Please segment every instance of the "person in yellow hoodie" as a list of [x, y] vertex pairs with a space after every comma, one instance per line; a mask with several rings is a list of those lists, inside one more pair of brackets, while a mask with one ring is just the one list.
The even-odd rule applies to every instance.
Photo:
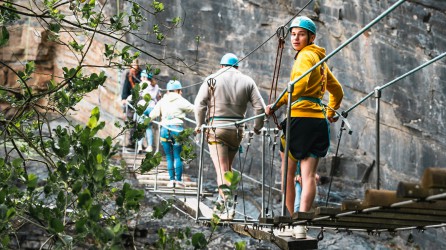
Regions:
[[[301, 160], [302, 190], [300, 208], [301, 213], [309, 211], [315, 198], [316, 188], [316, 172], [319, 159], [327, 154], [329, 146], [329, 123], [337, 121], [334, 110], [339, 109], [343, 96], [343, 88], [324, 62], [297, 82], [292, 93], [292, 102], [290, 122], [290, 139], [287, 178], [287, 188], [286, 207], [291, 215], [295, 212], [294, 208], [295, 188], [294, 176], [296, 171], [296, 162]], [[325, 57], [325, 49], [314, 44], [316, 36], [316, 24], [306, 16], [299, 16], [293, 20], [289, 28], [292, 47], [297, 51], [290, 78], [291, 82], [296, 80]], [[267, 115], [271, 114], [282, 106], [287, 104], [288, 92], [274, 106], [268, 105], [265, 110]], [[297, 238], [306, 238], [305, 227], [294, 227], [293, 236]], [[323, 107], [321, 100], [327, 90], [329, 94], [328, 108]], [[281, 137], [281, 152], [285, 150], [285, 134]], [[285, 120], [281, 125], [285, 133]], [[282, 171], [284, 171], [284, 161], [282, 156]]]

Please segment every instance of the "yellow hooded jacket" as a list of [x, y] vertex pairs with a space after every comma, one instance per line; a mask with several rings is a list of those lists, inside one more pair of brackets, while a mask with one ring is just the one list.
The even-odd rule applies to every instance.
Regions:
[[[292, 102], [294, 102], [301, 97], [317, 98], [322, 99], [326, 90], [330, 93], [329, 97], [328, 106], [336, 110], [339, 108], [344, 94], [342, 87], [329, 69], [325, 62], [323, 63], [296, 83], [292, 95]], [[296, 54], [295, 61], [291, 73], [290, 80], [293, 81], [301, 76], [321, 60], [325, 57], [325, 49], [314, 44], [306, 46]], [[325, 118], [322, 106], [309, 100], [303, 100], [294, 104], [291, 109], [291, 117], [300, 117]], [[277, 102], [275, 109], [279, 108], [283, 105], [287, 103], [288, 97], [288, 92], [286, 92], [284, 96]], [[336, 114], [334, 111], [328, 108], [326, 111], [327, 117], [332, 117]]]

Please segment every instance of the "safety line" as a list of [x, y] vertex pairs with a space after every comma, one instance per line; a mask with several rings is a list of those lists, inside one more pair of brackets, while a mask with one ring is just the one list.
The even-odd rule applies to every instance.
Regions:
[[[275, 33], [272, 35], [254, 49], [245, 56], [238, 60], [234, 65], [244, 60], [252, 54], [262, 47], [274, 37], [278, 34], [276, 33]], [[296, 17], [305, 9], [307, 8], [309, 4], [310, 4], [315, 0], [309, 0], [290, 20], [281, 27], [285, 26], [288, 24]], [[204, 80], [202, 81], [191, 85], [185, 86], [184, 85], [183, 89], [192, 87], [203, 84]], [[227, 69], [214, 76], [214, 78], [225, 72], [231, 68], [228, 67]], [[168, 91], [165, 89], [159, 89], [162, 91]]]
[[[438, 56], [415, 68], [402, 75], [387, 83], [382, 86], [374, 88], [377, 90], [381, 90], [388, 87], [392, 85], [398, 81], [410, 75], [427, 66], [441, 59], [446, 56], [446, 51]], [[376, 90], [374, 90], [364, 97], [350, 108], [344, 111], [347, 114], [362, 103], [373, 95], [374, 95], [375, 91]]]
[[[363, 28], [350, 38], [333, 51], [331, 53], [321, 60], [308, 70], [295, 80], [292, 81], [288, 83], [288, 86], [292, 86], [302, 79], [312, 71], [325, 62], [333, 56], [338, 52], [345, 47], [375, 24], [386, 16], [392, 11], [400, 5], [406, 1], [407, 0], [400, 0], [376, 18]], [[278, 102], [285, 94], [288, 89], [287, 87], [276, 100], [272, 106], [272, 110], [276, 106]]]

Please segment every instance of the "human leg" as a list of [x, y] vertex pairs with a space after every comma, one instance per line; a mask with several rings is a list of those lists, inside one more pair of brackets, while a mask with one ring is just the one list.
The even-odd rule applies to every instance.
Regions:
[[308, 157], [300, 161], [301, 163], [302, 185], [302, 192], [301, 196], [300, 209], [299, 211], [303, 212], [307, 212], [310, 210], [314, 200], [316, 192], [316, 178], [315, 178], [317, 167], [320, 158]]
[[182, 149], [182, 145], [177, 143], [174, 143], [173, 146], [174, 168], [175, 166], [175, 179], [178, 181], [182, 181], [182, 177], [183, 167], [182, 161], [180, 156]]
[[[212, 143], [214, 144], [209, 144], [209, 151], [215, 168], [218, 187], [224, 184], [229, 184], [224, 179], [224, 173], [230, 170], [229, 160], [228, 147], [224, 145], [217, 143]], [[220, 196], [224, 198], [225, 197], [223, 191], [219, 188], [219, 192]]]
[[[242, 139], [243, 135], [243, 128], [236, 129], [217, 129], [209, 134], [208, 140], [210, 152], [214, 165], [217, 175], [217, 183], [219, 187], [223, 184], [229, 184], [224, 179], [224, 173], [232, 170], [232, 163], [238, 151], [240, 143]], [[224, 198], [224, 195], [221, 189], [219, 189], [220, 196]]]
[[167, 168], [169, 175], [169, 179], [171, 180], [175, 180], [174, 161], [173, 152], [173, 148], [171, 142], [162, 141], [161, 143], [166, 156]]
[[295, 185], [295, 195], [294, 208], [294, 212], [298, 212], [300, 208], [300, 204], [302, 188], [299, 182], [296, 182]]
[[[288, 156], [288, 167], [287, 176], [286, 195], [286, 199], [285, 203], [290, 215], [293, 215], [294, 211], [295, 193], [295, 183], [294, 179], [296, 170], [297, 162], [292, 159]], [[283, 152], [280, 152], [281, 157], [282, 161], [281, 174], [282, 172], [282, 178], [283, 180], [283, 175], [285, 167], [284, 154]], [[284, 187], [284, 181], [282, 180], [282, 191]]]
[[173, 149], [172, 142], [170, 138], [170, 133], [168, 129], [162, 126], [161, 131], [161, 143], [163, 147], [164, 152], [166, 156], [167, 168], [171, 182], [175, 179], [174, 164]]
[[147, 151], [151, 152], [153, 149], [153, 136], [152, 123], [149, 123], [149, 124], [146, 130], [147, 149]]

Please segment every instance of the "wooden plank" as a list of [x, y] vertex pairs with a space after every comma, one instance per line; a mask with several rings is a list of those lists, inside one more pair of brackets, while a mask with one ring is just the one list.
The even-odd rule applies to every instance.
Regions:
[[278, 216], [274, 217], [274, 223], [277, 224], [290, 224], [294, 221], [293, 220], [290, 216]]
[[292, 217], [292, 218], [294, 221], [299, 220], [310, 220], [314, 218], [315, 213], [313, 212], [295, 212]]
[[444, 222], [446, 222], [446, 217], [444, 216], [439, 216], [427, 214], [411, 214], [399, 213], [395, 212], [398, 210], [392, 211], [391, 210], [383, 211], [377, 210], [375, 213], [375, 211], [371, 213], [363, 213], [348, 215], [351, 217], [369, 218], [384, 219], [392, 219], [399, 220], [408, 221], [414, 224], [414, 225], [419, 222], [428, 222], [432, 224], [438, 224]]
[[[181, 206], [185, 209], [187, 213], [194, 217], [196, 216], [197, 202], [197, 198], [195, 197], [177, 197], [179, 198], [175, 200], [176, 205]], [[201, 217], [212, 218], [213, 210], [207, 206], [207, 205], [202, 202], [200, 202], [200, 212], [199, 217]]]
[[[422, 201], [404, 205], [402, 206], [397, 207], [399, 208], [410, 208], [414, 209], [435, 210], [445, 210], [446, 208], [446, 201], [442, 200], [437, 200], [439, 201], [430, 201], [422, 202]], [[363, 202], [359, 200], [347, 200], [342, 202], [341, 209], [343, 211], [357, 211], [370, 207], [372, 206], [367, 206], [363, 205]]]
[[298, 239], [291, 237], [283, 237], [277, 236], [272, 233], [270, 229], [266, 229], [262, 230], [258, 229], [254, 229], [252, 226], [248, 226], [237, 224], [233, 224], [229, 226], [236, 232], [240, 234], [248, 236], [255, 239], [264, 240], [271, 242], [277, 245], [281, 249], [318, 249], [318, 241], [312, 237], [308, 237], [308, 235], [306, 239]]
[[341, 209], [342, 208], [325, 207], [317, 207], [315, 211], [315, 215], [316, 217], [323, 216], [334, 216], [342, 212]]
[[362, 206], [365, 207], [369, 207], [382, 206], [386, 207], [391, 205], [391, 204], [399, 202], [409, 200], [406, 198], [398, 198], [396, 195], [396, 191], [386, 190], [367, 189], [369, 190], [366, 190], [364, 201], [362, 202]]
[[[178, 197], [179, 198], [183, 196], [195, 196], [197, 195], [196, 190], [189, 190], [172, 189], [168, 190], [147, 190], [151, 193], [158, 194], [173, 195]], [[202, 193], [200, 194], [204, 197], [210, 197], [214, 195], [213, 193]]]
[[274, 224], [274, 218], [270, 218], [260, 217], [259, 220], [259, 224], [267, 224], [271, 225]]
[[406, 214], [410, 216], [415, 215], [422, 215], [435, 216], [442, 217], [446, 218], [446, 210], [425, 209], [411, 208], [404, 207], [402, 208], [383, 208], [379, 210], [375, 211], [376, 213], [383, 212], [389, 212], [395, 214], [395, 215], [400, 214]]
[[410, 220], [410, 221], [402, 219], [391, 218], [387, 218], [373, 217], [371, 215], [363, 214], [357, 214], [355, 215], [351, 215], [343, 217], [338, 217], [337, 216], [336, 221], [340, 223], [346, 222], [363, 223], [363, 225], [372, 225], [376, 226], [385, 225], [384, 228], [387, 228], [388, 226], [395, 227], [422, 226], [426, 226], [436, 224], [441, 224], [437, 222], [425, 221], [416, 221]]
[[[153, 185], [155, 184], [155, 180], [139, 180], [138, 182], [141, 184], [149, 185]], [[169, 183], [169, 180], [158, 180], [157, 183], [158, 185], [165, 186]], [[197, 185], [197, 183], [195, 182], [184, 182], [185, 186], [187, 187], [191, 186], [192, 187], [196, 187]]]
[[341, 205], [341, 211], [354, 211], [363, 209], [362, 202], [361, 200], [344, 200]]
[[421, 183], [422, 187], [427, 189], [434, 188], [441, 188], [446, 189], [446, 168], [426, 168], [423, 174]]
[[396, 195], [401, 198], [423, 198], [429, 196], [429, 189], [422, 188], [422, 187], [420, 183], [414, 183], [400, 182], [398, 185]]
[[395, 225], [377, 224], [367, 224], [360, 222], [349, 222], [337, 220], [323, 220], [319, 221], [311, 221], [306, 224], [310, 226], [325, 227], [331, 227], [343, 229], [356, 229], [373, 230], [382, 229], [393, 230], [397, 228], [399, 228], [400, 227]]

